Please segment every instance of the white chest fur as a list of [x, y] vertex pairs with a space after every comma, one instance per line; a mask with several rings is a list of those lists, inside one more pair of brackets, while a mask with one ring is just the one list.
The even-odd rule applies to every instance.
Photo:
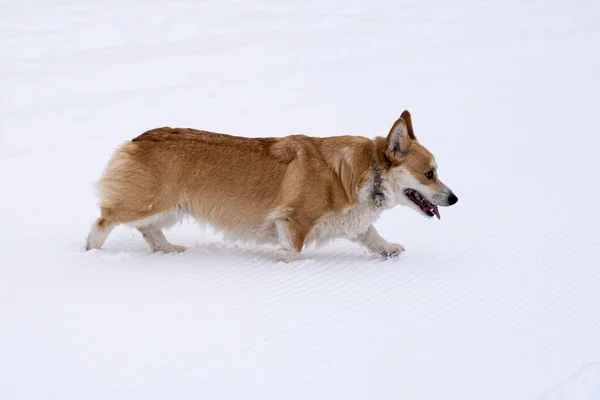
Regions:
[[307, 243], [314, 243], [318, 245], [322, 245], [332, 239], [339, 238], [355, 238], [359, 235], [365, 233], [369, 227], [380, 215], [382, 209], [376, 209], [372, 204], [360, 204], [348, 210], [330, 215], [316, 225], [307, 239]]

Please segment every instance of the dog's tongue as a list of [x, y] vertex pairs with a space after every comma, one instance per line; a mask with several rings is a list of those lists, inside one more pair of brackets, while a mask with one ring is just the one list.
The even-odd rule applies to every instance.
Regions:
[[439, 211], [437, 206], [436, 205], [432, 205], [432, 210], [436, 216], [439, 221], [441, 219]]

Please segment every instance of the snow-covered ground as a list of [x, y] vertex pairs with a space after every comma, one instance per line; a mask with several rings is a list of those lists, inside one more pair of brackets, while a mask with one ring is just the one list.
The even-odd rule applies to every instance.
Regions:
[[[399, 1], [284, 0], [194, 1], [3, 0], [0, 7], [0, 392], [5, 399], [537, 399], [599, 399], [600, 391], [600, 184], [598, 180], [600, 63], [600, 3], [596, 1]], [[118, 227], [101, 251], [84, 252], [82, 248], [89, 226], [98, 213], [92, 186], [116, 145], [156, 126], [185, 126], [251, 136], [279, 136], [298, 132], [318, 136], [346, 134], [385, 135], [404, 107], [412, 111], [417, 136], [436, 156], [442, 177], [461, 199], [456, 206], [442, 210], [442, 221], [426, 220], [407, 208], [388, 211], [376, 226], [385, 237], [408, 248], [400, 258], [383, 262], [347, 241], [307, 251], [302, 261], [289, 265], [276, 263], [273, 250], [222, 243], [219, 237], [188, 222], [166, 233], [173, 242], [191, 247], [183, 254], [151, 254], [137, 231]]]

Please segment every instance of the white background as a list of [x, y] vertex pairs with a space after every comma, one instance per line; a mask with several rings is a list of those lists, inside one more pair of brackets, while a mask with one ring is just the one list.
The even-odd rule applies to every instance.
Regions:
[[[159, 399], [531, 399], [548, 392], [548, 399], [600, 399], [600, 187], [597, 174], [600, 76], [600, 9], [598, 1], [302, 1], [283, 0], [122, 2], [5, 0], [0, 3], [0, 393], [6, 399]], [[188, 222], [166, 233], [171, 241], [191, 248], [184, 254], [151, 254], [138, 231], [118, 227], [101, 251], [83, 252], [84, 238], [98, 211], [92, 187], [115, 147], [155, 126], [183, 126], [249, 136], [315, 135], [384, 135], [405, 107], [412, 112], [417, 138], [436, 155], [441, 177], [461, 199], [456, 206], [441, 210], [442, 221], [424, 219], [410, 209], [388, 210], [376, 225], [384, 237], [408, 248], [400, 258], [384, 261], [345, 241], [307, 251], [300, 263], [277, 264], [273, 248], [232, 245]]]

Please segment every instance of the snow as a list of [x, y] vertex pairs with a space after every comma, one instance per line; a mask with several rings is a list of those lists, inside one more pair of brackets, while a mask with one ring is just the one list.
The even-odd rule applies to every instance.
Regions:
[[600, 399], [600, 363], [596, 362], [587, 364], [583, 367], [575, 374], [564, 382], [557, 386], [551, 391], [545, 395], [539, 398], [539, 400], [570, 400], [574, 399], [585, 400], [593, 400]]
[[[0, 392], [5, 399], [90, 399], [163, 398], [246, 399], [595, 399], [599, 397], [600, 329], [600, 188], [597, 177], [597, 110], [600, 85], [600, 3], [546, 1], [462, 2], [291, 0], [139, 2], [6, 0], [0, 3], [0, 305]], [[300, 262], [279, 264], [272, 248], [233, 245], [189, 222], [166, 233], [170, 241], [191, 248], [184, 254], [151, 254], [137, 231], [118, 227], [101, 251], [83, 251], [84, 238], [98, 212], [92, 186], [116, 146], [148, 129], [160, 126], [183, 126], [251, 136], [279, 136], [300, 132], [316, 136], [349, 134], [384, 135], [405, 107], [411, 111], [418, 139], [435, 154], [441, 178], [461, 198], [456, 206], [441, 210], [442, 221], [424, 219], [408, 208], [386, 211], [376, 227], [387, 240], [402, 243], [408, 250], [397, 259], [383, 261], [344, 240], [306, 253]]]

